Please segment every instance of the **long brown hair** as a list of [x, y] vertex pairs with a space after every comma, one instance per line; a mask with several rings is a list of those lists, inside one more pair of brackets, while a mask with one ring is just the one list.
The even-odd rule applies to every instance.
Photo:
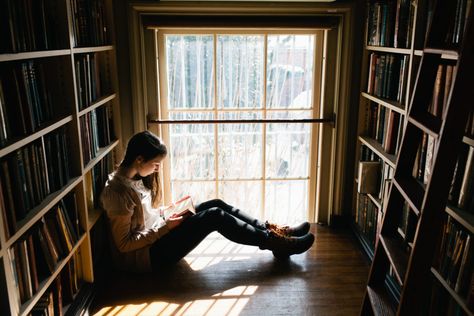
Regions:
[[[130, 167], [138, 156], [142, 156], [145, 162], [160, 156], [167, 156], [167, 147], [159, 137], [149, 131], [144, 131], [136, 134], [129, 140], [124, 158], [120, 164], [120, 167]], [[162, 194], [160, 176], [160, 172], [155, 172], [148, 176], [141, 178], [146, 188], [150, 189], [152, 198], [152, 206], [155, 208], [159, 206], [162, 198]]]

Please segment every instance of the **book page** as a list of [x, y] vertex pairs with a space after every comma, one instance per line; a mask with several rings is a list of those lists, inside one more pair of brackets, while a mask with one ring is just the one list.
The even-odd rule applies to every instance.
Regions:
[[163, 210], [163, 216], [165, 220], [174, 215], [179, 217], [189, 212], [193, 214], [195, 214], [196, 213], [192, 199], [190, 196], [185, 196], [173, 204], [175, 205]]

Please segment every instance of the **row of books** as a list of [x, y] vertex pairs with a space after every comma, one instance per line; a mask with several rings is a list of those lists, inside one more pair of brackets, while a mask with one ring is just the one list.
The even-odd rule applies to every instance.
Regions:
[[[449, 200], [454, 206], [474, 212], [474, 180], [473, 154], [474, 149], [468, 145], [464, 144], [457, 161], [456, 167], [450, 191]], [[412, 176], [421, 183], [426, 184], [431, 176], [431, 172], [436, 144], [435, 138], [427, 134], [423, 134], [421, 143], [418, 149], [413, 167]], [[394, 151], [387, 146], [388, 140], [387, 134], [383, 135], [384, 131], [379, 128], [383, 124], [377, 121], [377, 124], [373, 123], [374, 118], [381, 114], [379, 109], [383, 108], [382, 112], [387, 110], [382, 106], [373, 105], [369, 121], [369, 136], [382, 143], [382, 145], [387, 153], [395, 153], [401, 139], [401, 135], [397, 135], [397, 144]], [[377, 160], [377, 155], [364, 146], [362, 149], [361, 160]], [[390, 130], [390, 120], [388, 125], [384, 126], [384, 129]], [[397, 128], [402, 128], [402, 122]], [[401, 133], [400, 129], [396, 132]]]
[[57, 205], [52, 208], [41, 220], [24, 235], [8, 250], [11, 261], [13, 275], [15, 282], [15, 286], [18, 290], [19, 303], [22, 304], [31, 298], [39, 289], [40, 283], [54, 273], [58, 263], [70, 253], [79, 239], [81, 232], [78, 222], [78, 215], [74, 193], [67, 198], [68, 201], [63, 200]]
[[444, 224], [439, 249], [439, 255], [435, 257], [434, 267], [452, 289], [460, 295], [463, 299], [467, 299], [471, 285], [471, 281], [474, 276], [474, 245], [473, 236], [454, 220], [452, 217], [448, 216]]
[[75, 55], [75, 69], [76, 83], [78, 94], [78, 102], [79, 110], [85, 109], [110, 90], [107, 86], [107, 84], [103, 75], [107, 71], [101, 71], [101, 67], [104, 67], [106, 63], [101, 62], [100, 59], [101, 55], [97, 53], [91, 53], [87, 54], [81, 54]]
[[32, 316], [37, 315], [37, 316], [44, 315], [63, 315], [62, 305], [61, 286], [60, 281], [60, 277], [57, 277], [54, 281], [49, 289], [43, 294], [39, 300], [32, 309], [31, 314]]
[[[388, 164], [376, 161], [371, 161], [367, 162], [361, 161], [359, 166], [360, 170], [361, 165], [368, 165], [371, 167], [365, 169], [369, 171], [364, 175], [369, 178], [373, 177], [369, 175], [372, 171], [379, 176], [374, 182], [377, 184], [375, 192], [367, 192], [359, 190], [359, 198], [362, 203], [358, 203], [357, 210], [358, 218], [355, 222], [359, 222], [360, 216], [364, 217], [365, 212], [373, 217], [368, 221], [376, 223], [375, 231], [378, 232], [381, 227], [381, 218], [378, 217], [382, 214], [374, 214], [369, 208], [376, 206], [365, 194], [370, 194], [374, 199], [378, 199], [382, 205], [387, 200], [394, 171]], [[406, 201], [401, 211], [398, 226], [398, 232], [408, 251], [410, 249], [416, 230], [417, 218], [414, 212], [410, 208]], [[381, 172], [374, 172], [374, 166], [378, 166], [379, 169], [382, 168]], [[360, 171], [358, 183], [360, 188], [360, 183], [367, 180], [362, 180]], [[360, 226], [363, 233], [366, 224]], [[364, 223], [363, 219], [360, 223]], [[375, 239], [377, 241], [377, 235]]]
[[450, 20], [454, 22], [450, 25], [448, 25], [448, 30], [446, 38], [445, 43], [452, 46], [458, 46], [461, 42], [463, 38], [465, 26], [467, 18], [472, 2], [471, 0], [456, 0], [456, 9], [454, 13], [454, 18]]
[[6, 219], [5, 231], [7, 238], [13, 234], [19, 227], [20, 221], [24, 219], [30, 210], [41, 203], [47, 195], [62, 188], [67, 183], [71, 176], [70, 172], [69, 155], [69, 151], [67, 145], [67, 137], [64, 128], [60, 128], [54, 132], [46, 135], [44, 138], [31, 143], [19, 149], [3, 158], [0, 162], [2, 171], [0, 179], [0, 208]]
[[100, 161], [92, 168], [91, 173], [91, 182], [89, 187], [91, 188], [90, 196], [92, 200], [92, 203], [90, 203], [89, 208], [92, 209], [92, 206], [97, 209], [100, 208], [99, 202], [99, 198], [103, 188], [104, 188], [105, 184], [108, 179], [108, 175], [113, 171], [114, 167], [113, 162], [113, 158], [111, 154], [108, 155]]
[[391, 181], [393, 177], [394, 173], [395, 170], [389, 165], [387, 163], [383, 163], [382, 166], [381, 176], [379, 181], [380, 183], [380, 189], [378, 193], [378, 198], [382, 200], [382, 201], [386, 201], [389, 191], [391, 185]]
[[13, 0], [2, 0], [0, 3], [0, 23], [2, 31], [0, 33], [0, 53], [12, 53], [39, 50], [45, 50], [58, 48], [57, 32], [55, 30], [57, 21], [54, 17], [57, 10], [57, 6], [56, 1], [36, 0], [25, 0], [21, 1]]
[[96, 46], [105, 45], [109, 43], [108, 34], [107, 21], [106, 19], [103, 0], [71, 0], [71, 6], [74, 18], [73, 24], [74, 40], [74, 47]]
[[42, 127], [53, 118], [55, 114], [53, 108], [52, 84], [60, 81], [55, 79], [56, 74], [45, 71], [43, 63], [31, 60], [20, 63], [13, 63], [3, 69], [0, 74], [0, 146], [5, 145], [9, 140], [13, 138], [30, 134]]
[[463, 144], [457, 160], [449, 194], [448, 197], [450, 204], [474, 214], [474, 147]]
[[[472, 6], [472, 0], [452, 0], [456, 2], [456, 6], [455, 11], [445, 13], [452, 15], [447, 19], [451, 22], [445, 26], [446, 30], [445, 38], [444, 38], [442, 43], [435, 43], [435, 45], [451, 47], [456, 48], [461, 43], [466, 25], [466, 21], [470, 10]], [[436, 0], [430, 0], [428, 5], [427, 20], [427, 30], [430, 25], [433, 13], [434, 7]]]
[[372, 248], [374, 248], [376, 243], [377, 235], [378, 237], [377, 231], [378, 223], [381, 222], [381, 212], [377, 206], [373, 202], [367, 194], [357, 194], [357, 209], [356, 213], [355, 220], [360, 232], [364, 235]]
[[371, 150], [371, 149], [364, 145], [363, 144], [360, 148], [360, 161], [378, 161], [380, 157], [378, 157], [376, 153]]
[[[460, 151], [451, 185], [450, 191], [448, 199], [450, 203], [460, 208], [474, 212], [474, 200], [473, 196], [474, 190], [474, 165], [473, 161], [474, 151], [473, 147], [463, 144], [462, 150]], [[423, 134], [422, 141], [418, 149], [413, 168], [412, 176], [420, 182], [420, 183], [427, 184], [431, 174], [435, 150], [437, 145], [435, 138], [427, 134]]]
[[82, 148], [82, 152], [84, 160], [84, 165], [85, 165], [94, 158], [95, 158], [101, 147], [104, 147], [110, 144], [114, 136], [112, 133], [112, 123], [110, 107], [107, 104], [83, 115], [80, 119], [80, 127], [82, 132], [81, 136]]
[[408, 64], [409, 59], [407, 55], [389, 54], [372, 52], [369, 57], [369, 64], [367, 90], [367, 93], [374, 95], [378, 97], [387, 99], [402, 103], [405, 95], [405, 88], [407, 80]]
[[31, 312], [31, 316], [47, 316], [64, 315], [66, 311], [64, 307], [71, 303], [79, 291], [82, 281], [80, 277], [78, 269], [80, 264], [80, 260], [79, 256], [76, 252], [71, 259], [65, 266], [61, 272], [51, 285], [35, 305]]
[[453, 75], [457, 69], [454, 65], [446, 64], [440, 64], [437, 71], [433, 93], [432, 99], [429, 105], [428, 111], [433, 115], [440, 118], [443, 117], [446, 109], [450, 90], [451, 88]]
[[385, 1], [378, 0], [369, 2], [368, 9], [367, 41], [368, 45], [379, 46], [387, 46], [401, 48], [406, 48], [410, 47], [411, 41], [411, 35], [413, 27], [413, 22], [414, 8], [411, 3], [411, 0], [391, 0]]
[[427, 134], [423, 134], [422, 141], [419, 146], [417, 152], [412, 172], [412, 176], [421, 183], [427, 184], [431, 174], [432, 167], [434, 155], [434, 151], [436, 146], [436, 142], [435, 138]]
[[368, 125], [367, 136], [378, 141], [383, 147], [386, 153], [392, 154], [396, 154], [402, 138], [404, 120], [401, 114], [382, 105], [372, 102], [370, 102], [368, 117]]
[[46, 154], [46, 159], [48, 167], [48, 175], [49, 187], [52, 192], [59, 190], [66, 185], [71, 177], [70, 150], [68, 144], [69, 144], [66, 126], [51, 132], [44, 137], [44, 143]]

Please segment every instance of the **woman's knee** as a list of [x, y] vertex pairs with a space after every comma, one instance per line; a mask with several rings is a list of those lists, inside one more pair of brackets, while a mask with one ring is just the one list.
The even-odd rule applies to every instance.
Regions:
[[215, 199], [211, 200], [211, 201], [215, 208], [216, 207], [223, 209], [226, 206], [228, 205], [222, 200], [220, 199]]
[[199, 211], [204, 211], [208, 209], [215, 208], [217, 207], [218, 208], [224, 209], [227, 205], [223, 200], [219, 199], [214, 199], [203, 202], [196, 207], [198, 210]]
[[206, 210], [200, 213], [204, 221], [208, 224], [212, 224], [212, 226], [217, 225], [225, 219], [226, 214], [227, 213], [220, 208], [218, 207], [214, 207]]
[[225, 212], [219, 207], [214, 207], [205, 211], [205, 214], [207, 217], [218, 218], [225, 216]]

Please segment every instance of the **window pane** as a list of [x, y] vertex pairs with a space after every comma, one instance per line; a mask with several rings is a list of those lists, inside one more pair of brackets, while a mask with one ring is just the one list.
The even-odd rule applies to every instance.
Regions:
[[268, 42], [267, 65], [267, 97], [266, 102], [267, 108], [312, 108], [312, 85], [314, 49], [314, 35], [268, 35]]
[[[311, 124], [281, 123], [273, 123], [267, 125], [266, 140], [266, 177], [274, 179], [295, 178], [309, 178], [309, 160], [311, 133]], [[311, 111], [300, 111], [288, 112], [267, 112], [267, 117], [272, 118], [307, 118], [311, 117]]]
[[262, 181], [219, 181], [219, 197], [229, 204], [238, 208], [250, 215], [257, 218], [260, 218], [262, 193]]
[[[262, 134], [263, 124], [220, 124], [218, 130], [218, 147], [219, 179], [258, 179], [262, 177], [262, 159], [263, 155], [262, 144], [263, 143]], [[219, 118], [224, 119], [250, 119], [261, 118], [260, 113], [252, 112], [244, 113], [227, 112], [219, 114]]]
[[308, 196], [308, 192], [309, 180], [276, 181], [268, 180], [266, 182], [265, 207], [265, 218], [273, 222], [282, 224], [285, 223], [291, 225], [307, 220]]
[[[171, 180], [210, 179], [215, 179], [214, 128], [213, 124], [171, 124], [169, 128], [170, 134], [169, 152], [171, 167]], [[178, 120], [195, 119], [213, 119], [213, 113], [191, 113], [187, 112], [175, 113], [170, 113], [170, 118]]]
[[192, 196], [193, 202], [196, 204], [212, 199], [216, 197], [216, 186], [214, 181], [171, 181], [172, 191], [172, 201], [176, 201], [180, 198], [184, 196], [188, 195]]
[[218, 108], [262, 108], [263, 92], [263, 76], [264, 36], [260, 35], [219, 35], [217, 42], [217, 88]]
[[168, 105], [169, 109], [184, 108], [213, 108], [213, 35], [166, 35], [166, 42], [167, 81], [168, 85]]

